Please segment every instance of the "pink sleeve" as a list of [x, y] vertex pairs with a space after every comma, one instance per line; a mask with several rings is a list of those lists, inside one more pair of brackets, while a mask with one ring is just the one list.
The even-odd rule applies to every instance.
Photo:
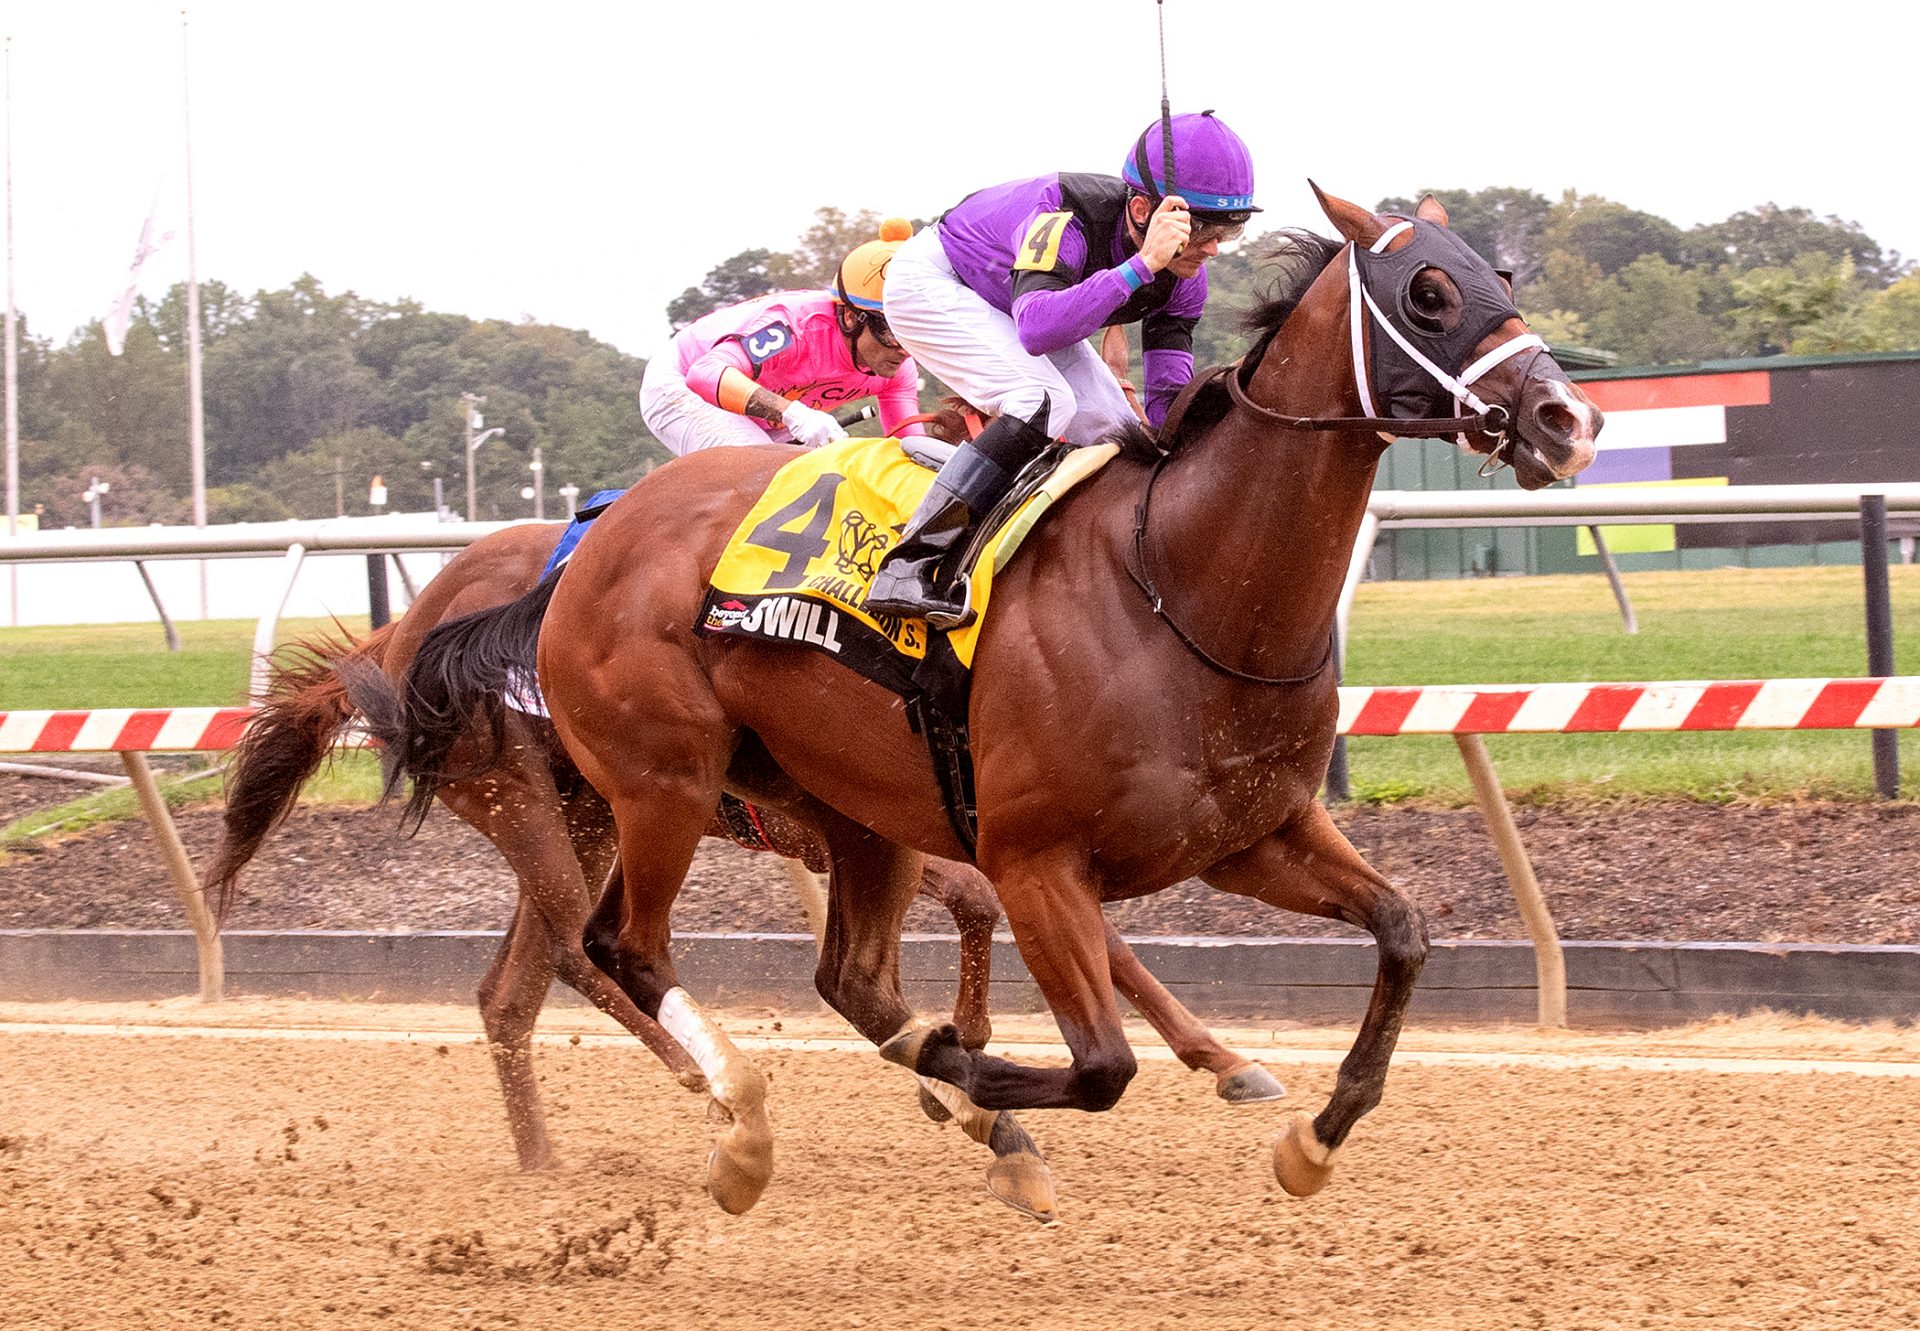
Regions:
[[684, 377], [688, 387], [704, 400], [719, 407], [718, 388], [721, 375], [728, 368], [736, 369], [752, 378], [757, 378], [756, 368], [735, 338], [724, 338], [689, 365]]
[[[914, 361], [909, 357], [877, 393], [882, 431], [887, 437], [902, 438], [900, 422], [920, 412], [918, 397], [918, 371]], [[924, 425], [914, 424], [904, 428], [912, 435], [920, 435], [926, 433]]]

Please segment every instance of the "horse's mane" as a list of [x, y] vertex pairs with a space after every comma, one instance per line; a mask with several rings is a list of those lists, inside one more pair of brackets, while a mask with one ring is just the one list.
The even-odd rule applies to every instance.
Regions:
[[1312, 283], [1345, 246], [1345, 242], [1324, 237], [1303, 229], [1284, 228], [1262, 237], [1252, 255], [1254, 260], [1269, 267], [1273, 275], [1265, 296], [1243, 316], [1243, 328], [1260, 334], [1260, 342], [1266, 341], [1292, 313]]
[[[1296, 307], [1312, 283], [1343, 249], [1346, 242], [1323, 237], [1304, 229], [1284, 228], [1263, 236], [1251, 253], [1252, 260], [1268, 268], [1270, 276], [1265, 295], [1242, 316], [1243, 327], [1260, 335], [1243, 358], [1243, 365], [1255, 365], [1267, 344]], [[1159, 456], [1162, 448], [1177, 446], [1177, 442], [1164, 444], [1131, 421], [1108, 439], [1121, 445], [1121, 457], [1149, 463]], [[1224, 393], [1209, 418], [1207, 407], [1195, 405], [1182, 429], [1183, 436], [1225, 412]]]

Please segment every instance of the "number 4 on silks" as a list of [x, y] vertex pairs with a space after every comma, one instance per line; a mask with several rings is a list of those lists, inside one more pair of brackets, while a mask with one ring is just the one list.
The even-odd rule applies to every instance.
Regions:
[[1067, 223], [1072, 220], [1073, 213], [1063, 211], [1040, 214], [1034, 218], [1016, 253], [1013, 270], [1048, 272], [1055, 267]]
[[[768, 516], [748, 534], [747, 544], [788, 554], [787, 562], [767, 576], [765, 586], [770, 589], [795, 587], [803, 581], [808, 563], [825, 553], [829, 544], [825, 534], [833, 516], [836, 492], [845, 479], [841, 474], [828, 473], [819, 476], [805, 493]], [[788, 530], [788, 525], [805, 516], [808, 522], [798, 532]]]

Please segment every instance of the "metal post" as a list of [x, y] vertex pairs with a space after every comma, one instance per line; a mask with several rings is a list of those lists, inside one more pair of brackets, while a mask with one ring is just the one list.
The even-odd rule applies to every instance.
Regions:
[[385, 556], [380, 554], [367, 554], [366, 558], [369, 595], [369, 615], [371, 628], [378, 629], [390, 622], [389, 590]]
[[399, 577], [405, 592], [409, 605], [418, 598], [418, 590], [399, 552], [392, 552], [391, 557], [394, 568]]
[[[186, 338], [190, 431], [191, 504], [193, 526], [203, 528], [207, 525], [206, 456], [203, 395], [201, 314], [197, 278], [197, 258], [192, 157], [188, 35], [186, 13], [182, 11], [182, 119], [186, 222], [187, 279], [186, 284]], [[207, 562], [197, 562], [200, 594], [200, 617], [203, 621], [211, 617]]]
[[217, 925], [208, 909], [199, 882], [143, 752], [123, 751], [120, 755], [143, 812], [161, 850], [173, 886], [185, 910], [196, 937], [199, 969], [199, 998], [211, 1003], [222, 999], [224, 984], [223, 952]]
[[1473, 733], [1454, 736], [1473, 784], [1477, 802], [1498, 851], [1535, 951], [1538, 989], [1538, 1021], [1542, 1027], [1561, 1028], [1566, 1026], [1566, 986], [1564, 957], [1557, 931], [1527, 855], [1482, 737]]
[[[1351, 796], [1346, 736], [1336, 734], [1330, 759], [1325, 785], [1327, 802], [1346, 802]], [[1343, 674], [1343, 633], [1337, 623], [1334, 629], [1333, 657], [1337, 686], [1340, 682]]]
[[466, 471], [466, 520], [471, 522], [476, 520], [476, 506], [474, 420], [476, 406], [483, 400], [470, 393], [463, 393], [461, 397], [463, 416], [463, 436]]
[[535, 511], [534, 515], [537, 520], [544, 520], [544, 466], [541, 446], [537, 444], [533, 448], [533, 453], [530, 468], [533, 474], [533, 482]]
[[[1885, 678], [1895, 673], [1893, 631], [1889, 584], [1887, 511], [1885, 495], [1862, 495], [1860, 501], [1862, 558], [1865, 590], [1865, 610], [1869, 675]], [[1876, 790], [1883, 799], [1898, 798], [1900, 783], [1897, 731], [1876, 728], [1871, 735]]]
[[182, 650], [182, 643], [176, 628], [169, 616], [144, 561], [136, 559], [133, 562], [160, 617], [169, 651], [176, 652]]
[[257, 623], [253, 646], [253, 660], [250, 678], [249, 699], [257, 703], [263, 701], [270, 672], [270, 659], [273, 652], [278, 620], [289, 598], [305, 555], [305, 546], [297, 542], [288, 545], [283, 564], [283, 580], [279, 591]]
[[1349, 566], [1339, 599], [1336, 614], [1336, 650], [1339, 661], [1344, 667], [1344, 656], [1352, 604], [1359, 585], [1366, 573], [1381, 527], [1381, 518], [1370, 509], [1363, 517], [1350, 556]]
[[1616, 564], [1598, 526], [1589, 526], [1588, 530], [1594, 543], [1623, 619], [1625, 632], [1629, 635], [1637, 635], [1637, 618]]

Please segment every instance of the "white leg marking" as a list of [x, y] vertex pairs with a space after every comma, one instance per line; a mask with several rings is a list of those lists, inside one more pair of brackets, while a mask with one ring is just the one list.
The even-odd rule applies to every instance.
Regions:
[[729, 1108], [749, 1108], [751, 1104], [742, 1102], [744, 1097], [757, 1104], [756, 1088], [764, 1095], [764, 1083], [751, 1063], [747, 1061], [723, 1031], [701, 1011], [684, 989], [676, 986], [662, 997], [657, 1021], [689, 1054], [707, 1077], [713, 1096]]

